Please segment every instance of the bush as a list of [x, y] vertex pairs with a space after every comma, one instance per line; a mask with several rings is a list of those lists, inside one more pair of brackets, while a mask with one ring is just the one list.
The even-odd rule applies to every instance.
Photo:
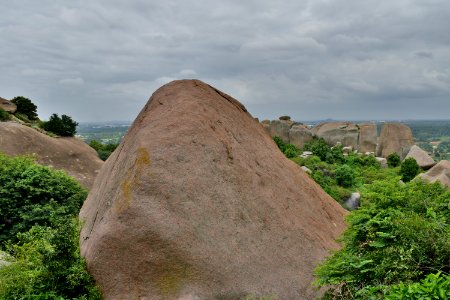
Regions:
[[0, 248], [4, 245], [6, 241], [15, 241], [17, 233], [26, 231], [36, 224], [44, 226], [48, 225], [51, 219], [58, 216], [73, 215], [78, 214], [80, 208], [88, 193], [80, 185], [80, 184], [63, 172], [35, 164], [32, 159], [25, 157], [19, 157], [11, 158], [0, 153]]
[[323, 138], [314, 138], [313, 140], [305, 144], [304, 149], [304, 150], [313, 152], [313, 154], [319, 157], [322, 161], [326, 161], [327, 153], [331, 152], [331, 148], [328, 145]]
[[414, 178], [419, 172], [420, 171], [420, 167], [419, 166], [414, 158], [411, 157], [406, 159], [402, 162], [400, 170], [400, 174], [402, 175], [402, 179], [404, 182], [408, 182]]
[[395, 167], [399, 166], [401, 162], [400, 157], [396, 152], [392, 153], [387, 157], [387, 161], [388, 167]]
[[0, 299], [101, 299], [101, 295], [95, 286], [91, 277], [86, 270], [85, 260], [79, 255], [79, 233], [80, 227], [75, 218], [62, 218], [53, 220], [51, 227], [41, 226], [34, 226], [29, 231], [18, 234], [19, 243], [8, 248], [13, 258], [11, 264], [0, 268]]
[[355, 183], [356, 173], [353, 169], [353, 168], [347, 165], [342, 165], [337, 168], [335, 174], [337, 183], [341, 186], [344, 187], [350, 187]]
[[4, 110], [5, 109], [0, 108], [0, 121], [7, 121], [11, 119], [9, 118], [11, 118], [9, 113]]
[[31, 100], [27, 98], [22, 96], [19, 96], [12, 99], [11, 102], [14, 103], [17, 107], [15, 114], [22, 114], [26, 116], [30, 120], [37, 120], [38, 115], [37, 114], [37, 107]]
[[[397, 178], [374, 182], [361, 191], [362, 201], [360, 209], [352, 212], [347, 219], [349, 225], [341, 240], [343, 247], [327, 259], [325, 263], [316, 270], [319, 285], [334, 285], [333, 295], [344, 295], [334, 299], [379, 299], [383, 297], [372, 296], [401, 283], [411, 283], [420, 281], [429, 274], [435, 273], [440, 270], [444, 273], [448, 273], [450, 269], [448, 262], [450, 255], [450, 211], [448, 207], [450, 200], [450, 190], [446, 189], [438, 184], [427, 184], [420, 182], [410, 182], [404, 185], [400, 185]], [[399, 299], [416, 299], [412, 297]]]
[[298, 156], [300, 151], [296, 146], [292, 144], [288, 144], [283, 141], [280, 137], [276, 136], [274, 138], [273, 136], [274, 143], [275, 142], [280, 150], [284, 153], [286, 157], [291, 158], [297, 157]]
[[53, 114], [50, 118], [49, 121], [45, 122], [42, 124], [42, 128], [47, 131], [51, 132], [60, 136], [70, 137], [75, 135], [76, 131], [76, 127], [78, 126], [78, 123], [73, 120], [72, 119], [72, 118], [66, 115], [62, 115], [61, 118], [57, 114]]
[[120, 144], [104, 144], [96, 140], [92, 140], [89, 144], [89, 146], [96, 150], [99, 156], [99, 158], [103, 160], [104, 161], [108, 160], [107, 159], [117, 147]]
[[385, 298], [386, 300], [409, 299], [450, 299], [450, 275], [444, 275], [440, 272], [429, 275], [425, 278], [419, 282], [407, 285], [402, 283], [396, 286], [394, 286], [386, 293]]

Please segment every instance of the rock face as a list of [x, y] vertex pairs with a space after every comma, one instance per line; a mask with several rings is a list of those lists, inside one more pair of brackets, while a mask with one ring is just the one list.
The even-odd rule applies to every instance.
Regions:
[[99, 170], [104, 163], [98, 158], [97, 152], [81, 140], [77, 138], [52, 138], [29, 127], [13, 122], [0, 122], [0, 151], [10, 156], [23, 155], [37, 155], [37, 162], [65, 171], [81, 183], [85, 187], [89, 189], [92, 185]]
[[359, 136], [359, 128], [354, 124], [350, 122], [329, 122], [325, 123], [322, 123], [318, 125], [311, 129], [312, 133], [317, 136], [322, 138], [331, 146], [335, 146], [339, 142], [344, 146], [350, 146], [354, 149], [357, 149]]
[[377, 128], [375, 123], [364, 123], [358, 125], [359, 129], [359, 133], [358, 150], [361, 153], [371, 152], [375, 153], [376, 152], [377, 144]]
[[16, 112], [17, 108], [17, 106], [13, 103], [12, 102], [0, 97], [0, 108], [1, 108], [6, 111], [10, 113], [12, 113]]
[[285, 143], [289, 143], [290, 141], [289, 136], [289, 132], [294, 122], [290, 120], [277, 120], [269, 121], [265, 120], [262, 124], [266, 129], [272, 137], [277, 136], [279, 136]]
[[283, 156], [264, 129], [238, 101], [198, 80], [183, 80], [169, 83], [156, 91], [135, 121], [118, 148], [104, 165], [80, 213], [84, 224], [80, 238], [82, 254], [86, 259], [89, 270], [103, 291], [105, 299], [240, 299], [246, 295], [271, 295], [279, 299], [314, 299], [318, 292], [310, 286], [313, 279], [313, 269], [337, 244], [333, 241], [345, 227], [343, 220], [344, 210], [296, 165]]
[[303, 125], [294, 125], [290, 128], [289, 133], [289, 142], [299, 148], [303, 148], [306, 143], [311, 141], [312, 139], [313, 141], [313, 136], [308, 127]]
[[428, 172], [419, 174], [416, 178], [419, 178], [428, 182], [435, 182], [437, 181], [446, 186], [450, 188], [450, 161], [444, 160], [442, 160], [429, 170]]
[[417, 145], [413, 145], [405, 158], [407, 158], [411, 157], [415, 159], [420, 167], [424, 169], [428, 169], [435, 165], [436, 163], [430, 155], [425, 151], [418, 146]]
[[379, 156], [387, 158], [391, 154], [395, 152], [399, 155], [402, 160], [404, 159], [414, 143], [414, 140], [411, 129], [407, 126], [403, 124], [399, 123], [384, 123], [381, 128], [381, 130], [378, 147], [377, 154]]

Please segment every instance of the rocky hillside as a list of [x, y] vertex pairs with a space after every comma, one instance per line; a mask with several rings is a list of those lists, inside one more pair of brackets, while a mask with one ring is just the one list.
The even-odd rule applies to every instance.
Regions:
[[284, 156], [264, 129], [237, 100], [198, 80], [185, 80], [171, 82], [156, 91], [135, 121], [118, 148], [104, 165], [80, 213], [84, 226], [81, 233], [81, 251], [87, 260], [88, 268], [102, 289], [105, 299], [133, 298], [148, 299], [240, 299], [248, 295], [263, 295], [281, 299], [314, 299], [318, 292], [311, 286], [315, 266], [337, 247], [335, 240], [345, 227], [344, 210], [295, 164]]
[[86, 188], [91, 188], [98, 172], [104, 163], [99, 159], [96, 151], [81, 140], [76, 138], [55, 138], [44, 134], [34, 129], [15, 122], [0, 122], [0, 151], [10, 156], [23, 155], [35, 155], [39, 163], [63, 170], [76, 179]]

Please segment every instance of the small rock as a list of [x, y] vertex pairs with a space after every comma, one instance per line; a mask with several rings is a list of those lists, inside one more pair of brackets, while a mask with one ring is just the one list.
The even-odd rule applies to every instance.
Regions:
[[309, 174], [312, 174], [312, 172], [309, 168], [305, 166], [301, 166], [301, 169], [304, 171]]
[[344, 203], [349, 210], [356, 210], [360, 205], [360, 200], [361, 196], [360, 193], [356, 192], [355, 192], [351, 194], [350, 198], [347, 199]]

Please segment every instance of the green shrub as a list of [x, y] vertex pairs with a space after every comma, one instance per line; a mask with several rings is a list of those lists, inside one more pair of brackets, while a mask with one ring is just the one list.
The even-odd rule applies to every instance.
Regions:
[[11, 264], [0, 268], [0, 299], [101, 299], [101, 295], [94, 285], [91, 276], [87, 273], [85, 263], [79, 252], [79, 225], [75, 218], [53, 219], [51, 227], [33, 226], [29, 231], [18, 234], [18, 244], [10, 245], [8, 249], [13, 258]]
[[395, 167], [399, 166], [401, 162], [400, 157], [397, 153], [394, 152], [389, 155], [388, 154], [387, 161], [388, 167]]
[[284, 148], [284, 153], [286, 157], [291, 158], [297, 157], [299, 155], [299, 151], [300, 151], [297, 147], [292, 144], [286, 144]]
[[108, 160], [107, 159], [118, 146], [120, 144], [104, 144], [96, 140], [92, 140], [89, 144], [92, 148], [96, 150], [99, 156], [99, 158], [103, 160], [104, 161]]
[[402, 283], [417, 282], [429, 274], [435, 273], [440, 270], [447, 274], [450, 270], [449, 260], [450, 254], [450, 211], [449, 207], [450, 199], [450, 190], [446, 189], [438, 184], [427, 184], [420, 182], [411, 182], [400, 186], [398, 177], [387, 180], [374, 182], [361, 190], [362, 200], [360, 209], [352, 212], [347, 218], [348, 228], [341, 239], [343, 247], [327, 259], [325, 263], [315, 270], [318, 277], [317, 283], [322, 286], [333, 285], [331, 295], [345, 295], [340, 298], [336, 296], [335, 299], [379, 299], [383, 297], [374, 296], [389, 290], [390, 286]]
[[370, 155], [364, 155], [362, 158], [362, 165], [365, 167], [374, 167], [378, 169], [381, 168], [381, 164], [380, 163], [374, 156]]
[[18, 96], [14, 98], [10, 101], [13, 103], [17, 106], [17, 109], [15, 113], [17, 117], [17, 115], [24, 115], [30, 120], [37, 120], [38, 115], [37, 114], [37, 107], [33, 102], [32, 104], [31, 100], [25, 97], [21, 96]]
[[336, 175], [336, 180], [339, 185], [343, 187], [351, 187], [355, 182], [356, 177], [356, 173], [353, 168], [347, 165], [340, 165], [336, 170], [335, 177]]
[[15, 241], [17, 233], [29, 230], [34, 224], [43, 225], [48, 225], [51, 218], [58, 216], [73, 215], [78, 214], [80, 208], [88, 193], [80, 185], [80, 184], [63, 172], [35, 164], [32, 159], [25, 157], [19, 157], [11, 158], [0, 153], [0, 247], [7, 241]]
[[402, 162], [400, 170], [400, 174], [402, 175], [402, 179], [404, 182], [408, 182], [414, 178], [419, 172], [420, 168], [415, 159], [411, 157], [407, 158]]
[[7, 121], [11, 119], [9, 118], [11, 118], [9, 113], [4, 110], [5, 109], [0, 108], [0, 121]]
[[305, 144], [304, 149], [304, 150], [313, 152], [313, 154], [317, 156], [323, 161], [325, 161], [327, 156], [327, 153], [331, 152], [331, 148], [328, 145], [323, 138], [314, 138], [313, 140]]
[[61, 118], [57, 114], [53, 114], [50, 118], [49, 121], [45, 122], [42, 124], [42, 128], [47, 131], [54, 133], [60, 136], [69, 137], [74, 136], [76, 132], [76, 128], [79, 124], [76, 122], [70, 117], [66, 115], [62, 115]]
[[402, 283], [398, 285], [391, 287], [385, 296], [386, 300], [414, 299], [450, 299], [450, 275], [443, 275], [439, 272], [435, 274], [430, 274], [419, 282], [411, 284], [406, 284]]

